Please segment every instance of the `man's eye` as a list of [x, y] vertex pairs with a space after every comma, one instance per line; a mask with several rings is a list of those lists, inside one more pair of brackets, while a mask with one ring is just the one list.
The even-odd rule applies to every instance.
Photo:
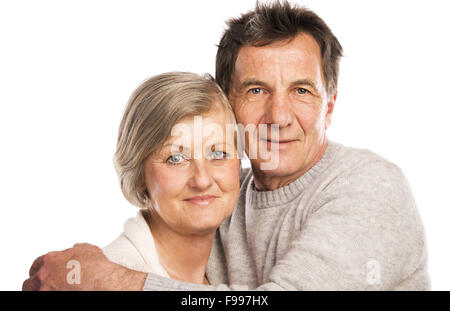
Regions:
[[251, 94], [257, 95], [261, 93], [262, 91], [262, 89], [260, 88], [254, 88], [250, 89]]
[[168, 156], [167, 163], [172, 164], [178, 164], [182, 163], [185, 159], [181, 154], [174, 154], [169, 157]]
[[217, 160], [219, 160], [227, 158], [227, 153], [223, 151], [217, 150], [216, 150], [211, 153], [211, 158]]
[[308, 90], [304, 88], [298, 88], [297, 91], [297, 93], [301, 94], [305, 94], [308, 93]]

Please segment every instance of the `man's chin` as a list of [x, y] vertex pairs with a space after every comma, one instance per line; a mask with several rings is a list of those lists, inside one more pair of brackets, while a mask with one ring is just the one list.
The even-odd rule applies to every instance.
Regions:
[[252, 163], [253, 168], [257, 167], [259, 173], [267, 176], [276, 177], [281, 177], [279, 178], [285, 177], [289, 178], [291, 176], [295, 176], [301, 169], [297, 167], [292, 167], [292, 159], [284, 159], [280, 159], [267, 161], [261, 161], [257, 163]]

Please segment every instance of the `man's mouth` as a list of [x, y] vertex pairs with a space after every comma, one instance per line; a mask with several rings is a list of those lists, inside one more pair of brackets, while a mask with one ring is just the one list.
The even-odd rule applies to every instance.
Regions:
[[267, 150], [273, 150], [271, 151], [278, 150], [283, 150], [288, 148], [294, 143], [300, 141], [297, 139], [273, 139], [261, 138], [260, 140], [262, 144], [266, 146], [262, 148], [267, 148]]
[[261, 139], [264, 141], [274, 143], [287, 143], [292, 142], [297, 140], [284, 139], [282, 140], [277, 140], [265, 139]]
[[298, 141], [297, 139], [276, 139], [278, 140], [272, 139], [267, 139], [261, 138], [261, 141], [272, 144], [277, 144], [281, 145], [290, 143]]

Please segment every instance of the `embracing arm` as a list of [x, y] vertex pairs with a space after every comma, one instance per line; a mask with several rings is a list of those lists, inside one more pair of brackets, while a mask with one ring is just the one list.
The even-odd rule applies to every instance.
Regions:
[[51, 252], [37, 258], [32, 265], [29, 272], [29, 278], [23, 282], [22, 290], [28, 291], [65, 290], [73, 291], [78, 290], [134, 290], [141, 291], [147, 274], [141, 272], [130, 270], [120, 265], [110, 262], [99, 247], [85, 243], [80, 244], [75, 244], [74, 247], [61, 251]]
[[176, 281], [148, 274], [143, 290], [325, 290], [426, 290], [430, 287], [426, 265], [427, 255], [423, 228], [408, 183], [399, 169], [394, 165], [382, 161], [362, 164], [347, 175], [341, 177], [324, 190], [315, 206], [314, 212], [308, 217], [292, 241], [289, 249], [284, 256], [277, 261], [265, 283], [256, 288], [250, 288], [236, 284], [213, 286], [198, 285]]
[[[397, 290], [425, 290], [430, 288], [426, 264], [427, 256], [423, 228], [407, 182], [397, 167], [389, 167], [385, 164], [369, 163], [358, 168], [358, 172], [364, 172], [355, 176], [344, 176], [326, 189], [316, 205], [315, 211], [308, 217], [292, 241], [289, 249], [284, 256], [277, 261], [265, 283], [256, 288], [249, 288], [240, 284], [209, 286], [181, 282], [151, 274], [134, 271], [108, 261], [100, 248], [87, 244], [78, 244], [73, 248], [59, 252], [53, 252], [38, 258], [30, 269], [30, 278], [23, 283], [23, 290], [201, 290]], [[67, 279], [67, 263], [74, 259], [80, 262], [81, 280], [80, 284], [68, 284]]]

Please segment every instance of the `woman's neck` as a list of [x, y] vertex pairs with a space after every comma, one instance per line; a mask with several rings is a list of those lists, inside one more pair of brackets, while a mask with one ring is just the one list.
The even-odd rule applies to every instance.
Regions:
[[214, 237], [214, 232], [206, 235], [183, 235], [171, 229], [156, 213], [144, 212], [143, 214], [151, 230], [155, 243], [159, 259], [161, 264], [172, 279], [193, 283], [204, 284], [208, 284], [205, 277], [206, 267], [209, 257]]

